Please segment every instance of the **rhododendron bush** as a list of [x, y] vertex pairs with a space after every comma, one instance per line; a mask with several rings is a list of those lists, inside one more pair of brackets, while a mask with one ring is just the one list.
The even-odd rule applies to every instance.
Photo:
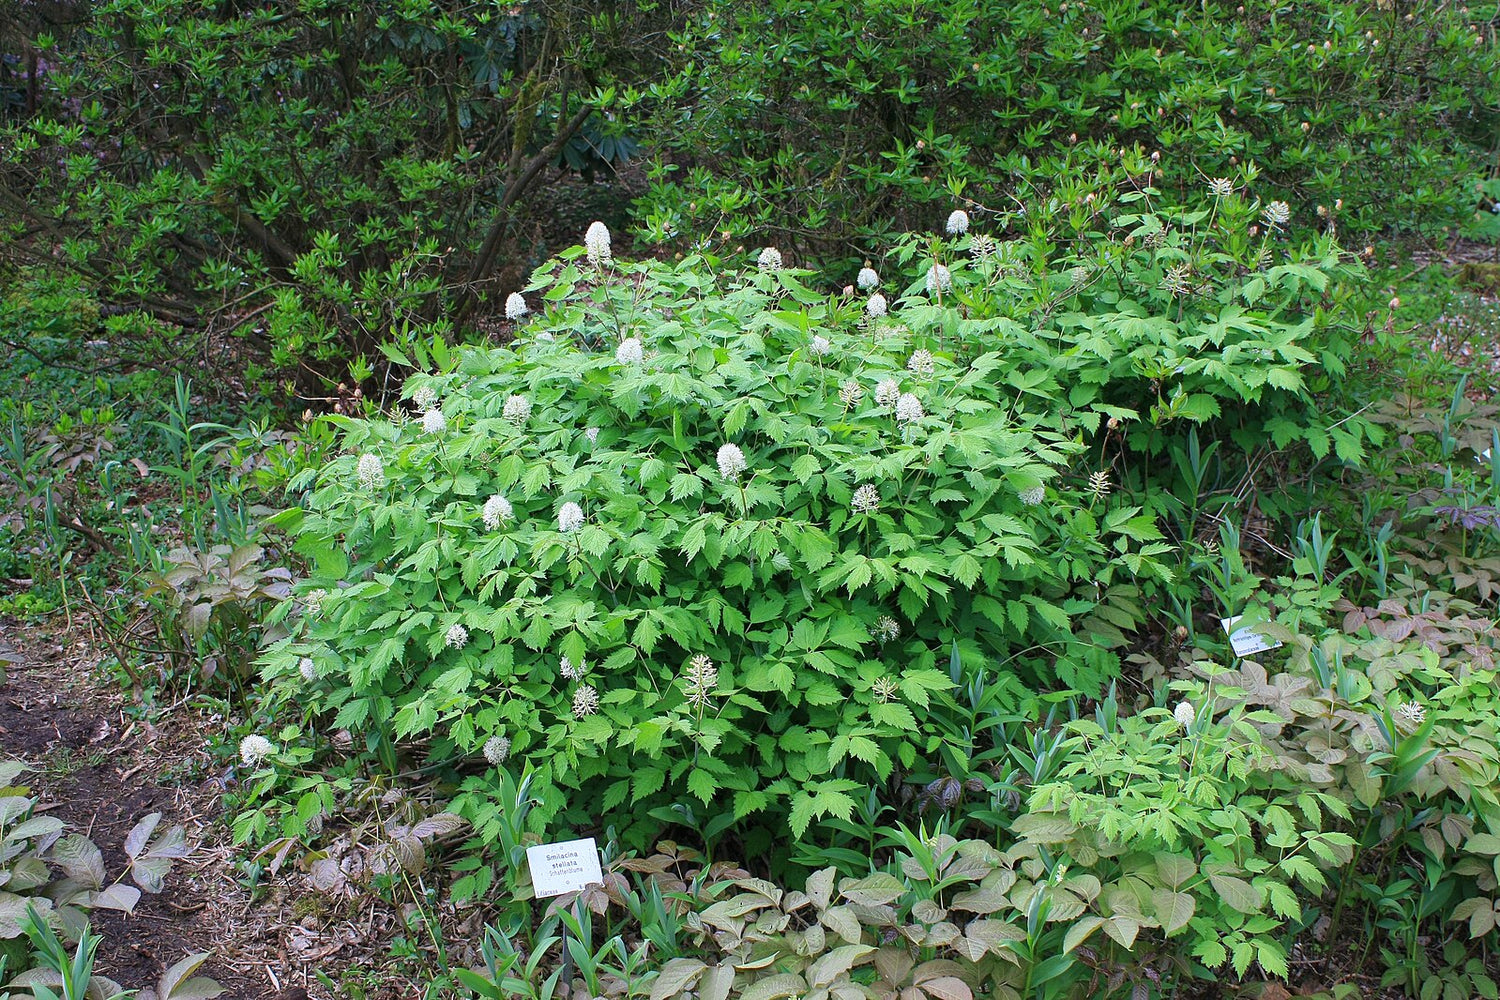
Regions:
[[332, 728], [361, 733], [392, 767], [413, 746], [471, 771], [458, 807], [487, 830], [492, 766], [535, 767], [535, 826], [640, 819], [657, 809], [712, 816], [716, 831], [756, 813], [787, 817], [798, 838], [818, 815], [847, 815], [867, 789], [914, 774], [942, 755], [983, 753], [990, 726], [1046, 689], [1101, 690], [1147, 603], [1177, 592], [1173, 464], [1152, 457], [1202, 423], [1235, 435], [1319, 438], [1342, 419], [1340, 447], [1359, 448], [1361, 423], [1312, 409], [1307, 385], [1344, 350], [1323, 309], [1350, 261], [1329, 241], [1297, 249], [1244, 234], [1259, 207], [1234, 196], [1195, 217], [1131, 216], [1084, 255], [1035, 243], [1002, 244], [950, 220], [947, 239], [909, 238], [843, 293], [840, 277], [798, 271], [773, 248], [731, 260], [700, 253], [677, 263], [623, 261], [602, 230], [533, 275], [512, 344], [451, 350], [439, 345], [387, 415], [365, 420], [337, 417], [346, 454], [294, 483], [304, 502], [279, 518], [312, 566], [311, 577], [280, 611], [290, 628], [265, 665]]

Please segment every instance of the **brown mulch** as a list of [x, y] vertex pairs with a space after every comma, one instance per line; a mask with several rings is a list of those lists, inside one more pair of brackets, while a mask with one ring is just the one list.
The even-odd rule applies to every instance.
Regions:
[[[161, 895], [144, 894], [132, 915], [100, 910], [91, 915], [95, 931], [103, 935], [97, 969], [128, 989], [154, 987], [163, 970], [190, 953], [209, 952], [213, 956], [201, 971], [226, 986], [225, 1000], [303, 1000], [334, 997], [313, 975], [318, 970], [338, 981], [346, 968], [378, 966], [392, 920], [345, 919], [310, 915], [330, 908], [309, 902], [305, 879], [297, 871], [273, 880], [258, 899], [237, 878], [245, 852], [234, 846], [222, 803], [223, 762], [212, 754], [206, 734], [223, 728], [223, 719], [179, 706], [153, 721], [94, 673], [98, 654], [79, 632], [0, 620], [0, 758], [20, 759], [33, 769], [22, 777], [40, 799], [39, 808], [66, 821], [101, 847], [111, 879], [125, 871], [124, 838], [140, 818], [155, 811], [164, 814], [160, 830], [181, 823], [194, 850], [175, 866]], [[412, 996], [413, 983], [377, 985], [365, 979], [363, 995], [371, 999]]]

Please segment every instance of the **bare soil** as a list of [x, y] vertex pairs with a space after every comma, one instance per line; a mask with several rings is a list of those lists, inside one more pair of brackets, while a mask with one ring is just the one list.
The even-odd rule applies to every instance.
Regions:
[[307, 1000], [310, 980], [308, 963], [289, 959], [283, 943], [284, 914], [275, 902], [256, 903], [235, 877], [236, 860], [220, 803], [221, 788], [203, 731], [211, 719], [178, 719], [191, 725], [158, 726], [129, 716], [123, 698], [94, 682], [89, 668], [95, 661], [90, 644], [68, 635], [0, 620], [0, 662], [6, 673], [0, 688], [0, 756], [20, 759], [33, 769], [25, 779], [40, 799], [40, 809], [65, 821], [99, 845], [112, 878], [126, 869], [122, 843], [138, 819], [152, 812], [163, 813], [163, 825], [183, 824], [194, 851], [174, 868], [163, 894], [144, 894], [132, 915], [103, 910], [92, 915], [93, 928], [104, 936], [97, 970], [132, 990], [155, 985], [164, 970], [189, 953], [208, 952], [213, 956], [201, 971], [224, 985], [227, 1000]]

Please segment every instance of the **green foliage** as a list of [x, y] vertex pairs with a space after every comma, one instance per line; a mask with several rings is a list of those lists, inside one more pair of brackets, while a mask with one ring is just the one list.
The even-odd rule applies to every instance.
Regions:
[[[1152, 706], [1126, 717], [1112, 695], [1092, 715], [1037, 730], [1053, 736], [1045, 760], [1017, 753], [1030, 767], [1023, 807], [980, 839], [957, 839], [943, 815], [932, 826], [883, 826], [875, 848], [785, 888], [726, 865], [695, 870], [692, 855], [666, 843], [650, 856], [609, 865], [605, 884], [578, 897], [578, 911], [624, 909], [632, 920], [609, 922], [617, 937], [605, 943], [571, 923], [581, 975], [586, 955], [606, 971], [583, 984], [596, 996], [680, 996], [891, 995], [914, 987], [933, 997], [1083, 998], [1185, 988], [1191, 982], [1289, 978], [1289, 952], [1315, 928], [1331, 948], [1351, 939], [1388, 968], [1386, 980], [1416, 998], [1438, 995], [1429, 983], [1482, 995], [1493, 986], [1481, 957], [1496, 939], [1500, 755], [1495, 730], [1496, 671], [1470, 662], [1469, 649], [1500, 650], [1493, 621], [1483, 635], [1439, 653], [1414, 633], [1368, 635], [1363, 618], [1315, 639], [1263, 622], [1286, 647], [1228, 668], [1207, 655], [1187, 655], [1172, 712]], [[481, 997], [495, 984], [533, 998], [553, 994], [557, 962], [536, 957], [552, 947], [561, 909], [528, 938], [529, 922], [492, 927], [487, 967], [459, 977]], [[636, 980], [622, 970], [647, 951], [656, 975]], [[622, 881], [620, 868], [646, 876], [634, 891]], [[530, 945], [525, 976], [511, 956]], [[651, 899], [677, 900], [690, 916], [656, 904]]]
[[[26, 914], [25, 929], [43, 965], [31, 975], [23, 974], [14, 984], [30, 990], [30, 994], [22, 994], [15, 1000], [127, 1000], [130, 994], [123, 992], [113, 981], [93, 973], [96, 952], [102, 940], [86, 926], [82, 929], [75, 953], [70, 957], [63, 942], [33, 907]], [[59, 992], [53, 991], [54, 984]]]
[[[82, 281], [28, 272], [0, 298], [0, 327], [23, 339], [0, 367], [0, 375], [17, 388], [0, 403], [0, 575], [21, 592], [3, 601], [13, 611], [40, 615], [60, 607], [70, 615], [88, 614], [101, 627], [116, 666], [140, 692], [218, 676], [240, 691], [261, 637], [262, 604], [285, 598], [291, 580], [280, 551], [261, 532], [262, 502], [282, 489], [292, 472], [327, 444], [330, 436], [281, 431], [262, 413], [265, 401], [236, 394], [235, 426], [205, 416], [229, 417], [234, 410], [184, 377], [152, 372], [121, 375], [115, 340], [91, 338], [116, 331], [98, 328], [103, 310]], [[143, 669], [141, 649], [161, 652], [152, 670]]]
[[696, 10], [677, 37], [690, 61], [661, 88], [660, 159], [642, 208], [658, 238], [775, 232], [808, 254], [867, 252], [895, 231], [935, 228], [957, 198], [978, 216], [1018, 233], [1039, 218], [1067, 217], [1087, 200], [1108, 210], [1145, 182], [1185, 196], [1215, 177], [1238, 179], [1255, 163], [1275, 195], [1291, 202], [1298, 227], [1342, 227], [1360, 232], [1467, 224], [1476, 210], [1474, 183], [1500, 132], [1500, 54], [1493, 35], [1494, 3], [1447, 7], [1403, 1], [1377, 4], [1340, 0], [1242, 5], [1230, 0], [1184, 5], [1170, 0], [1000, 3], [984, 0], [846, 5], [763, 0]]
[[1500, 243], [1500, 178], [1489, 178], [1479, 184], [1479, 195], [1477, 208], [1465, 231], [1467, 236], [1494, 243]]
[[256, 648], [262, 607], [289, 596], [291, 573], [285, 567], [264, 565], [264, 548], [250, 543], [242, 546], [216, 545], [206, 552], [187, 548], [177, 548], [166, 554], [164, 570], [150, 574], [142, 596], [162, 598], [167, 610], [161, 623], [163, 638], [172, 649], [209, 651], [197, 659], [205, 681], [222, 672], [237, 686], [248, 680], [247, 670]]
[[[916, 280], [891, 279], [888, 312], [812, 291], [793, 270], [734, 271], [710, 256], [669, 264], [584, 265], [581, 248], [537, 272], [531, 287], [547, 310], [513, 349], [434, 350], [435, 374], [410, 380], [407, 392], [426, 414], [373, 420], [338, 419], [347, 455], [298, 479], [307, 501], [276, 520], [311, 566], [309, 580], [280, 612], [291, 632], [265, 659], [269, 675], [293, 678], [287, 694], [365, 737], [391, 769], [399, 742], [435, 737], [439, 759], [473, 759], [492, 737], [536, 766], [534, 828], [613, 817], [629, 801], [627, 836], [639, 842], [647, 812], [710, 837], [757, 812], [803, 836], [818, 818], [850, 819], [858, 798], [943, 755], [966, 759], [981, 747], [956, 719], [1025, 706], [1028, 683], [1098, 692], [1149, 601], [1179, 584], [1159, 519], [1174, 502], [1152, 470], [1166, 444], [1200, 425], [1257, 445], [1269, 436], [1327, 450], [1330, 415], [1311, 412], [1306, 385], [1341, 367], [1349, 349], [1322, 306], [1351, 267], [1328, 240], [1286, 253], [1238, 224], [1249, 206], [1231, 195], [1210, 214], [1133, 214], [1082, 259], [1035, 241], [998, 247], [976, 235], [948, 243], [904, 242], [891, 263], [915, 268]], [[489, 777], [471, 776], [456, 806], [488, 841], [502, 820]], [[1339, 454], [1357, 459], [1365, 423], [1344, 419]], [[936, 261], [948, 270], [951, 288], [923, 283]]]
[[249, 7], [170, 0], [142, 4], [130, 0], [82, 7], [77, 22], [57, 31], [25, 11], [0, 36], [0, 48], [43, 52], [24, 82], [33, 105], [0, 126], [0, 202], [8, 219], [0, 232], [0, 252], [31, 260], [43, 239], [48, 261], [96, 281], [106, 299], [138, 306], [198, 341], [208, 316], [243, 332], [279, 367], [341, 365], [395, 333], [447, 329], [450, 309], [471, 309], [473, 288], [509, 256], [531, 252], [520, 238], [551, 168], [564, 165], [589, 179], [626, 161], [634, 152], [616, 88], [649, 71], [665, 13], [652, 2], [606, 7], [552, 0], [497, 6], [465, 0], [412, 4], [318, 2]]

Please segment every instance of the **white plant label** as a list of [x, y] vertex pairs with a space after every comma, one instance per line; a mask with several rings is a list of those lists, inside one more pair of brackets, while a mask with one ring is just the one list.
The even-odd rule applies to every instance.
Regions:
[[1239, 628], [1235, 627], [1243, 616], [1235, 616], [1221, 619], [1221, 625], [1228, 635], [1234, 654], [1239, 658], [1283, 646], [1282, 642], [1272, 640], [1247, 626]]
[[603, 882], [599, 853], [594, 838], [576, 840], [528, 847], [527, 857], [536, 898], [546, 898], [582, 890], [591, 884]]

